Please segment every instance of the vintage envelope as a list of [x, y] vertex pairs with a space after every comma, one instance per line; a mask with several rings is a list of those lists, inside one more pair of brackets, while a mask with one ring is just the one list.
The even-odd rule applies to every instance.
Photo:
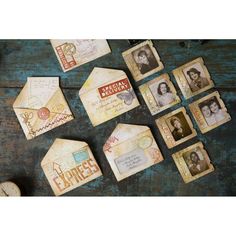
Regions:
[[73, 116], [70, 110], [62, 92], [59, 86], [59, 77], [28, 77], [25, 85], [15, 101], [13, 105], [13, 108], [19, 121], [22, 128], [28, 140], [33, 138], [52, 129], [61, 125], [73, 119]]
[[56, 139], [43, 159], [41, 163], [41, 166], [56, 196], [57, 195], [61, 195], [88, 182], [89, 182], [102, 175], [102, 173], [87, 143], [79, 141], [70, 140], [62, 139]]
[[103, 150], [110, 165], [116, 177], [117, 181], [119, 181], [162, 161], [163, 157], [159, 148], [152, 134], [150, 129], [146, 126], [136, 125], [122, 124], [118, 124], [113, 132], [103, 147]]
[[93, 125], [96, 126], [100, 124], [124, 113], [140, 105], [138, 100], [131, 85], [127, 76], [124, 71], [120, 70], [101, 68], [95, 67], [82, 87], [79, 92], [80, 97], [82, 102]]
[[106, 40], [96, 40], [92, 39], [82, 40], [58, 40], [54, 39], [56, 40], [50, 40], [57, 57], [64, 72], [71, 70], [81, 65], [96, 59], [111, 52], [110, 48]]

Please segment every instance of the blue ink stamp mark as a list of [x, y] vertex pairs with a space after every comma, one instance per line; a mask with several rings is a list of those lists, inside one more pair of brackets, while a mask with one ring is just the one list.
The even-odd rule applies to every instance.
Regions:
[[75, 152], [72, 153], [74, 158], [75, 162], [79, 164], [80, 163], [88, 159], [89, 159], [89, 155], [86, 149], [82, 150]]

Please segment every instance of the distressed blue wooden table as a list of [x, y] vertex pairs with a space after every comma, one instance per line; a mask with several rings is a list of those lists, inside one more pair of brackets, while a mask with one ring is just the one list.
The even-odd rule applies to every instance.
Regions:
[[[63, 138], [86, 141], [90, 146], [96, 159], [102, 170], [103, 176], [64, 195], [73, 196], [190, 196], [194, 195], [201, 196], [209, 195], [211, 196], [236, 195], [236, 52], [236, 41], [220, 40], [199, 41], [185, 40], [152, 40], [156, 47], [165, 66], [164, 70], [136, 83], [133, 79], [124, 62], [121, 53], [131, 47], [127, 40], [108, 40], [112, 53], [81, 66], [67, 73], [63, 73], [52, 48], [48, 40], [0, 40], [0, 181], [11, 180], [18, 184], [23, 194], [27, 196], [43, 196], [54, 195], [41, 168], [40, 163], [46, 153], [56, 138]], [[60, 76], [60, 85], [75, 117], [73, 121], [52, 130], [32, 140], [27, 141], [12, 108], [13, 103], [29, 76]], [[141, 105], [135, 109], [94, 128], [91, 124], [79, 97], [79, 90], [95, 66], [124, 70], [128, 75], [137, 95]], [[102, 147], [118, 122], [134, 124], [149, 125], [164, 156], [165, 160], [159, 164], [153, 166], [120, 182], [117, 182], [103, 153]], [[232, 117], [231, 121], [205, 134], [201, 134], [187, 106], [190, 102], [206, 95], [215, 90], [218, 90], [228, 110]], [[215, 83], [215, 88], [205, 92], [187, 101], [183, 97], [171, 72], [175, 68], [201, 55]], [[172, 159], [171, 154], [194, 143], [199, 140], [203, 142], [215, 168], [214, 172], [189, 184], [184, 183]], [[179, 95], [183, 102], [155, 116], [151, 115], [139, 91], [137, 86], [163, 73], [169, 73]], [[166, 146], [155, 124], [155, 119], [181, 106], [185, 106], [191, 118], [198, 133], [198, 136], [170, 150]]]

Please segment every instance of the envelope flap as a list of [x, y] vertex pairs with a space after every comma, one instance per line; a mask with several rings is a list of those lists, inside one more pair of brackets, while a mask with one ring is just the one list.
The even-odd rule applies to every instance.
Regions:
[[127, 79], [127, 76], [125, 72], [121, 70], [111, 69], [95, 67], [90, 74], [88, 78], [83, 85], [79, 92], [80, 95], [94, 89], [106, 84], [117, 79], [126, 77]]
[[27, 78], [27, 82], [26, 84], [17, 98], [12, 107], [23, 108], [39, 109], [47, 104], [48, 101], [59, 88], [59, 77], [29, 77]]
[[[148, 126], [134, 125], [119, 123], [116, 127], [107, 141], [103, 148], [104, 148], [107, 146], [107, 142], [109, 142], [109, 146], [112, 147], [121, 143], [128, 140], [129, 139], [134, 137], [141, 133], [142, 133], [150, 129]], [[111, 140], [115, 140], [114, 142], [110, 142]]]
[[77, 151], [88, 146], [88, 145], [86, 142], [70, 140], [65, 139], [61, 139], [57, 138], [52, 145], [46, 154], [41, 163], [41, 167], [42, 166], [57, 159], [61, 157], [64, 157], [69, 154], [69, 155], [71, 154], [72, 156], [72, 153]]

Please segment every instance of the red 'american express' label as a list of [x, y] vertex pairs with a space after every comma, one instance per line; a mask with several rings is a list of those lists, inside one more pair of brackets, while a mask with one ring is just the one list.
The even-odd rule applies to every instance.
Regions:
[[100, 94], [101, 98], [104, 98], [112, 95], [126, 90], [131, 88], [130, 84], [127, 78], [123, 79], [106, 85], [99, 88], [98, 89], [98, 90]]

